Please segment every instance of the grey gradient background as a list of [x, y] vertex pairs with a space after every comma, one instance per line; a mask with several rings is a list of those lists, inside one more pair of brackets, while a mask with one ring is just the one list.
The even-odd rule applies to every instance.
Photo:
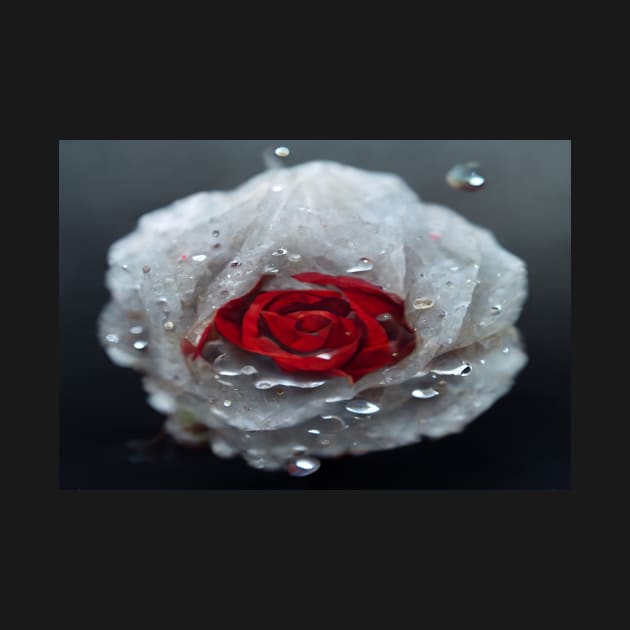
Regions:
[[[570, 141], [298, 141], [283, 139], [264, 141], [59, 141], [60, 337], [60, 484], [61, 488], [232, 488], [236, 489], [295, 488], [484, 488], [561, 489], [570, 487]], [[220, 460], [209, 452], [189, 451], [167, 443], [150, 462], [131, 463], [125, 443], [128, 439], [152, 437], [159, 429], [164, 418], [147, 406], [138, 373], [111, 364], [96, 339], [96, 318], [109, 297], [103, 283], [108, 246], [133, 229], [139, 216], [199, 190], [232, 189], [263, 169], [262, 152], [268, 146], [288, 145], [292, 151], [286, 165], [324, 158], [371, 170], [395, 172], [423, 199], [450, 207], [472, 221], [493, 231], [501, 244], [527, 262], [531, 292], [518, 325], [523, 332], [530, 361], [510, 393], [460, 434], [382, 453], [324, 461], [320, 472], [305, 479], [292, 479], [281, 473], [260, 473], [238, 460]], [[457, 162], [479, 161], [488, 185], [474, 194], [450, 189], [444, 181], [445, 172]]]

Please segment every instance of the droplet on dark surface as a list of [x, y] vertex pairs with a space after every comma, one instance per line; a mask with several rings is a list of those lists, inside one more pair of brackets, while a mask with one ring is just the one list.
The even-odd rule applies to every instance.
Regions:
[[456, 165], [449, 170], [446, 176], [446, 181], [450, 187], [458, 190], [471, 191], [475, 191], [481, 189], [485, 184], [485, 178], [475, 170], [480, 166], [476, 161]]

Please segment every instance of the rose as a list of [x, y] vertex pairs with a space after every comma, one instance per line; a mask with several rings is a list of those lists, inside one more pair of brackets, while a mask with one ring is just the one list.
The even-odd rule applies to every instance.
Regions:
[[329, 376], [347, 376], [354, 382], [370, 372], [397, 363], [412, 352], [416, 344], [415, 332], [404, 319], [404, 301], [399, 297], [361, 279], [315, 273], [300, 273], [292, 277], [302, 282], [333, 287], [339, 290], [289, 290], [261, 291], [265, 276], [246, 294], [227, 303], [218, 310], [213, 321], [203, 332], [193, 357], [199, 357], [206, 341], [216, 332], [226, 340], [245, 350], [272, 358], [281, 369], [288, 372], [315, 372]]
[[514, 327], [528, 290], [525, 264], [500, 246], [489, 231], [475, 226], [449, 209], [422, 201], [396, 176], [368, 172], [329, 162], [314, 162], [261, 174], [231, 192], [198, 193], [142, 217], [136, 230], [111, 246], [107, 281], [113, 297], [101, 316], [99, 336], [113, 362], [141, 370], [150, 405], [169, 416], [164, 429], [181, 443], [192, 444], [207, 439], [217, 456], [241, 455], [253, 466], [270, 470], [287, 467], [296, 452], [309, 457], [326, 457], [392, 448], [459, 431], [507, 392], [526, 360]]

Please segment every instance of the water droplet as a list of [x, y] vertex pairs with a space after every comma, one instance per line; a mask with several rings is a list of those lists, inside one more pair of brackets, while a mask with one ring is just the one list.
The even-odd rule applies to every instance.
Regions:
[[303, 257], [299, 254], [289, 254], [288, 256], [288, 260], [292, 261], [290, 262], [296, 262], [298, 261]]
[[143, 327], [141, 326], [134, 326], [129, 329], [129, 331], [130, 333], [136, 335], [141, 334], [143, 331]]
[[284, 158], [285, 157], [289, 156], [290, 152], [289, 148], [282, 146], [281, 147], [277, 147], [274, 152], [276, 156]]
[[460, 190], [471, 191], [475, 191], [481, 189], [485, 183], [485, 179], [476, 170], [480, 165], [476, 162], [467, 162], [469, 163], [459, 164], [450, 169], [446, 175], [446, 180], [450, 187]]
[[215, 230], [212, 231], [212, 235], [214, 238], [218, 238], [220, 235], [220, 231], [215, 229]]
[[267, 273], [275, 274], [279, 272], [279, 268], [273, 265], [266, 265], [264, 269], [264, 272]]
[[157, 303], [163, 305], [168, 303], [168, 301], [166, 297], [160, 297], [159, 299], [158, 297]]
[[413, 390], [411, 394], [413, 398], [422, 399], [427, 399], [439, 396], [439, 392], [432, 388], [428, 388], [424, 389], [417, 389]]
[[480, 359], [479, 363], [482, 365], [485, 365], [485, 361], [484, 359]]
[[318, 358], [320, 358], [324, 360], [331, 360], [332, 358], [332, 354], [328, 353], [322, 353], [315, 356]]
[[231, 401], [226, 399], [223, 403], [223, 406], [228, 407], [230, 407], [232, 403]]
[[255, 388], [263, 390], [270, 389], [273, 387], [273, 383], [268, 381], [257, 381], [255, 384]]
[[349, 273], [355, 273], [372, 270], [374, 266], [371, 260], [366, 257], [362, 257], [356, 263], [346, 270]]
[[324, 447], [330, 446], [331, 442], [331, 440], [327, 439], [320, 439], [319, 442], [320, 445]]
[[471, 365], [465, 362], [451, 369], [434, 369], [430, 371], [434, 374], [441, 375], [446, 375], [463, 376], [467, 375], [471, 373], [472, 369]]
[[502, 307], [499, 305], [494, 305], [496, 306], [492, 306], [491, 309], [492, 314], [497, 315], [502, 312]]
[[291, 459], [287, 470], [289, 475], [296, 477], [303, 477], [315, 473], [320, 467], [321, 463], [317, 458], [309, 456], [302, 456], [298, 457], [295, 457]]
[[241, 368], [240, 373], [246, 375], [252, 375], [256, 373], [258, 371], [254, 366], [250, 365], [246, 365]]
[[271, 191], [276, 192], [281, 192], [283, 189], [283, 187], [279, 185], [275, 185], [271, 187]]
[[382, 313], [376, 317], [376, 320], [379, 321], [384, 322], [393, 320], [392, 319], [392, 315], [389, 313]]
[[282, 247], [277, 249], [271, 254], [274, 256], [283, 256], [287, 254], [287, 249], [286, 249]]
[[146, 265], [142, 267], [143, 274], [144, 273], [149, 273], [151, 270], [150, 266]]
[[345, 405], [345, 409], [349, 412], [361, 415], [368, 415], [379, 412], [381, 408], [376, 404], [366, 400], [362, 399], [355, 399], [350, 401]]
[[206, 260], [207, 256], [202, 254], [200, 254], [192, 256], [192, 260], [196, 261], [197, 262], [204, 262], [202, 261]]
[[312, 429], [308, 429], [307, 432], [308, 433], [312, 435], [320, 435], [320, 430], [315, 428], [310, 428]]
[[394, 358], [398, 357], [399, 355], [399, 353], [397, 352], [393, 352], [391, 356]]
[[502, 349], [502, 353], [506, 354], [509, 353], [509, 349], [510, 348], [506, 347]]
[[442, 310], [438, 313], [438, 317], [442, 319], [446, 317], [447, 316], [447, 312]]
[[113, 334], [107, 334], [105, 338], [109, 343], [117, 343], [119, 342], [119, 338], [117, 335]]
[[344, 420], [339, 417], [335, 415], [322, 415], [321, 417], [325, 424], [321, 424], [319, 425], [321, 429], [324, 433], [334, 433], [339, 432], [345, 430], [348, 426]]
[[216, 369], [219, 375], [228, 376], [235, 376], [241, 374], [241, 366], [236, 364], [227, 353], [222, 353], [213, 361], [213, 365]]
[[163, 325], [163, 328], [168, 331], [171, 331], [175, 329], [175, 325], [174, 322], [170, 321], [166, 321]]
[[427, 309], [434, 306], [434, 301], [429, 298], [418, 298], [413, 301], [413, 308], [419, 310]]
[[134, 342], [133, 347], [137, 350], [141, 351], [145, 350], [148, 346], [148, 342], [144, 340], [137, 340], [139, 341]]

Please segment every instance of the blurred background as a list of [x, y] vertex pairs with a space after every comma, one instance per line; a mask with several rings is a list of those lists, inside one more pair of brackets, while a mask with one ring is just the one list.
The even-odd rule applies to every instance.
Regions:
[[[59, 141], [60, 343], [60, 488], [72, 489], [566, 489], [570, 487], [570, 161], [571, 141], [453, 141], [278, 141]], [[288, 166], [316, 159], [333, 160], [369, 170], [395, 172], [424, 200], [448, 206], [476, 224], [490, 229], [505, 248], [524, 259], [528, 267], [530, 293], [518, 325], [524, 335], [529, 361], [510, 392], [460, 434], [379, 453], [323, 461], [320, 471], [304, 479], [254, 470], [239, 459], [218, 459], [208, 450], [189, 450], [164, 441], [151, 457], [140, 457], [125, 446], [128, 440], [149, 439], [159, 432], [165, 418], [147, 405], [139, 374], [111, 363], [96, 338], [96, 321], [109, 296], [104, 284], [107, 251], [111, 243], [134, 229], [139, 216], [197, 191], [232, 189], [263, 170], [263, 151], [279, 146], [288, 146], [292, 153], [282, 161]], [[453, 189], [444, 181], [447, 171], [457, 163], [478, 161], [487, 186], [473, 193]]]

